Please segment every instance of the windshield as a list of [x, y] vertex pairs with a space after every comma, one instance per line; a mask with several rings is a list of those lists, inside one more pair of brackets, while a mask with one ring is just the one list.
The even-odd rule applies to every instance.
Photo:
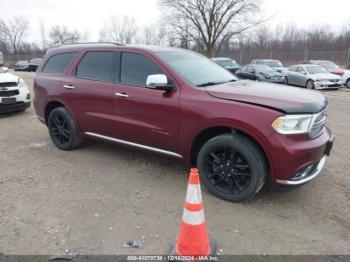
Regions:
[[155, 54], [159, 57], [182, 77], [192, 84], [198, 86], [212, 85], [217, 84], [229, 82], [238, 80], [238, 79], [229, 72], [211, 60], [201, 55], [188, 51], [174, 51], [170, 52], [162, 52]]
[[309, 74], [313, 74], [328, 73], [328, 71], [322, 67], [320, 66], [305, 66], [305, 67]]
[[18, 61], [17, 64], [28, 64], [28, 61]]
[[239, 66], [237, 62], [233, 60], [220, 60], [222, 61], [218, 60], [220, 61], [215, 61], [222, 66], [226, 67], [227, 66]]
[[273, 74], [277, 72], [270, 67], [265, 65], [255, 65], [253, 66], [257, 72], [268, 73], [270, 73]]
[[270, 60], [272, 61], [267, 61], [266, 64], [271, 67], [283, 67], [283, 65], [280, 61], [276, 60]]
[[337, 65], [331, 62], [320, 62], [319, 64], [326, 69], [329, 70], [339, 69], [340, 67]]

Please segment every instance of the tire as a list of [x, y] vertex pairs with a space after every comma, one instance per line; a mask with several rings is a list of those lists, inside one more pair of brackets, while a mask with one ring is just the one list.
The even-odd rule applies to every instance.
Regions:
[[285, 84], [288, 85], [289, 85], [288, 78], [289, 77], [285, 77]]
[[79, 130], [73, 119], [71, 115], [65, 107], [59, 107], [50, 112], [48, 119], [48, 127], [51, 138], [56, 147], [61, 150], [68, 151], [72, 150], [78, 147], [80, 144]]
[[221, 199], [233, 202], [239, 202], [252, 199], [261, 189], [265, 182], [267, 175], [267, 166], [265, 158], [259, 147], [251, 140], [245, 136], [237, 134], [225, 134], [213, 138], [205, 143], [200, 150], [197, 159], [197, 165], [200, 171], [200, 176], [203, 183], [211, 193]]
[[315, 89], [314, 81], [312, 80], [308, 80], [306, 84], [306, 88], [309, 89]]

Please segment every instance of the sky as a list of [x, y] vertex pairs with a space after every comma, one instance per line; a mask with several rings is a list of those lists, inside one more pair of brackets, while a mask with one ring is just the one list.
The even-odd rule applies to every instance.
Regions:
[[[47, 31], [54, 25], [64, 25], [89, 34], [91, 40], [98, 40], [98, 34], [101, 28], [109, 16], [114, 15], [127, 15], [133, 17], [140, 26], [156, 23], [161, 15], [161, 12], [158, 7], [158, 0], [101, 0], [95, 1], [79, 0], [0, 0], [0, 18], [5, 20], [15, 16], [22, 16], [30, 21], [30, 27], [26, 37], [27, 41], [40, 41], [40, 23], [42, 23]], [[329, 24], [333, 30], [340, 30], [342, 26], [346, 21], [350, 21], [350, 13], [348, 12], [350, 5], [349, 0], [334, 0], [330, 1], [312, 0], [261, 0], [262, 4], [261, 7], [266, 17], [273, 17], [268, 23], [273, 27], [282, 24], [292, 23], [302, 28], [306, 28], [318, 25]]]

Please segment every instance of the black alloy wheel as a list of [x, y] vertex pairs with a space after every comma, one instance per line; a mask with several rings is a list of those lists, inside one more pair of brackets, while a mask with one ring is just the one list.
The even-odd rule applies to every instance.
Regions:
[[264, 155], [256, 144], [251, 140], [243, 135], [235, 134], [225, 134], [216, 137], [208, 141], [201, 149], [198, 156], [197, 164], [199, 168], [202, 181], [213, 194], [222, 199], [234, 202], [239, 202], [253, 198], [260, 190], [263, 186], [267, 175], [266, 161]]
[[65, 108], [61, 107], [53, 110], [50, 114], [48, 120], [48, 127], [51, 138], [53, 142], [59, 149], [68, 151], [74, 149], [79, 146], [80, 142], [79, 136], [78, 129], [75, 124], [72, 117], [68, 111]]

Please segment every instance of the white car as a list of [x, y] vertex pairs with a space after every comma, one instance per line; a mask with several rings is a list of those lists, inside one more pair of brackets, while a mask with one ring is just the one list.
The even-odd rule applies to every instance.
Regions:
[[30, 93], [26, 84], [23, 79], [9, 73], [8, 74], [8, 69], [4, 67], [0, 67], [0, 113], [11, 113], [25, 110], [30, 107], [31, 103], [31, 98]]
[[343, 85], [347, 87], [348, 88], [350, 88], [350, 70], [345, 70], [345, 71], [342, 77], [342, 81]]

